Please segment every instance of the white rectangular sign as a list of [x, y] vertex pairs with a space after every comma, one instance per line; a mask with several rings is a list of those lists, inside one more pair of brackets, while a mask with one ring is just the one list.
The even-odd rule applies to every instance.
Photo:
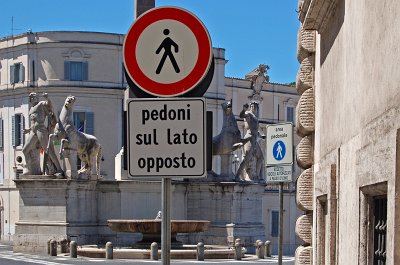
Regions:
[[287, 164], [293, 164], [293, 123], [282, 123], [280, 124], [275, 124], [267, 126], [266, 145], [266, 164], [267, 166]]
[[129, 99], [128, 104], [128, 170], [130, 177], [166, 177], [170, 178], [174, 177], [195, 178], [203, 177], [207, 175], [206, 164], [206, 104], [203, 98], [160, 98], [156, 99]]
[[266, 174], [266, 181], [269, 182], [291, 182], [292, 180], [292, 165], [281, 165], [279, 166], [275, 166], [267, 167]]

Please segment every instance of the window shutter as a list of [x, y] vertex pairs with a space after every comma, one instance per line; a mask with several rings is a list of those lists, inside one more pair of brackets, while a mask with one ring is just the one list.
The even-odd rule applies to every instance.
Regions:
[[11, 65], [10, 68], [10, 84], [14, 84], [15, 83], [14, 79], [15, 75], [14, 72], [15, 74], [15, 65]]
[[68, 61], [64, 61], [64, 79], [66, 80], [70, 80], [70, 62]]
[[292, 107], [287, 107], [287, 121], [292, 122], [294, 121], [294, 108]]
[[93, 135], [94, 135], [94, 113], [92, 112], [86, 112], [85, 119], [85, 133], [87, 133]]
[[4, 119], [0, 118], [0, 148], [2, 149], [4, 147], [3, 142], [3, 137], [4, 139], [3, 134], [3, 120]]
[[277, 211], [271, 211], [272, 216], [271, 217], [271, 236], [275, 237], [278, 236], [279, 231], [279, 212]]
[[14, 146], [15, 148], [16, 144], [16, 139], [15, 130], [16, 132], [15, 123], [15, 115], [13, 115], [12, 118], [12, 134], [11, 132], [12, 140], [12, 146]]
[[82, 80], [84, 81], [88, 80], [88, 62], [83, 62], [82, 65], [82, 69], [83, 67], [82, 72], [83, 70]]
[[25, 80], [25, 68], [23, 64], [20, 64], [19, 71], [19, 82], [24, 82]]
[[24, 145], [25, 143], [25, 136], [24, 132], [25, 126], [25, 119], [23, 115], [21, 113], [20, 118], [20, 128], [19, 135], [21, 140], [20, 141], [20, 145]]

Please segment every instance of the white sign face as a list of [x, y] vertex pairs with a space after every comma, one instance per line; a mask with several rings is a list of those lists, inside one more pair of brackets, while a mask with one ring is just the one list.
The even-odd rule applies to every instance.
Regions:
[[[137, 61], [139, 66], [143, 73], [151, 79], [164, 84], [175, 83], [187, 77], [193, 70], [197, 62], [199, 50], [196, 38], [192, 31], [184, 24], [177, 20], [160, 20], [148, 26], [139, 37], [136, 48]], [[167, 29], [169, 34], [165, 34]]]
[[277, 166], [267, 167], [266, 174], [266, 181], [269, 182], [291, 182], [292, 180], [292, 165], [279, 165], [281, 166]]
[[[192, 90], [198, 90], [203, 81], [210, 73], [213, 60], [213, 55], [211, 41], [208, 32], [202, 22], [190, 12], [180, 8], [172, 7], [158, 7], [150, 10], [138, 17], [129, 30], [125, 37], [123, 49], [125, 69], [129, 77], [128, 79], [134, 83], [134, 86], [146, 93], [154, 96], [165, 97], [184, 95]], [[204, 92], [201, 91], [195, 91], [203, 96]]]
[[203, 177], [207, 175], [206, 164], [206, 106], [204, 98], [192, 98], [188, 99], [178, 98], [162, 98], [158, 99], [131, 99], [128, 103], [128, 168], [129, 176], [134, 177], [173, 177], [196, 178]]
[[266, 145], [266, 156], [267, 166], [276, 165], [289, 164], [293, 164], [293, 127], [292, 123], [285, 123], [281, 124], [276, 124], [267, 126]]

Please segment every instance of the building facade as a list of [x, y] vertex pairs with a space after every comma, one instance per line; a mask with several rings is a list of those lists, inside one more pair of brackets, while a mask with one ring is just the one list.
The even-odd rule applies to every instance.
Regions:
[[300, 0], [299, 5], [299, 19], [301, 23], [298, 38], [298, 59], [301, 64], [297, 80], [297, 89], [301, 95], [296, 116], [302, 116], [297, 125], [298, 131], [302, 138], [298, 152], [299, 165], [306, 169], [304, 176], [299, 178], [297, 190], [303, 190], [298, 199], [299, 205], [304, 212], [297, 222], [296, 228], [304, 243], [296, 252], [297, 264], [400, 264], [399, 237], [399, 154], [400, 103], [399, 82], [400, 76], [397, 72], [397, 63], [400, 56], [398, 44], [400, 37], [397, 27], [400, 23], [399, 17], [400, 7], [396, 1], [340, 1]]
[[[28, 112], [28, 96], [30, 92], [47, 93], [52, 101], [56, 112], [59, 113], [67, 95], [74, 95], [77, 99], [74, 108], [74, 123], [79, 130], [95, 135], [102, 146], [102, 160], [101, 169], [102, 181], [108, 182], [117, 180], [122, 183], [127, 181], [116, 168], [121, 168], [121, 160], [117, 159], [123, 145], [125, 99], [130, 93], [124, 75], [122, 49], [124, 36], [119, 34], [84, 32], [29, 32], [16, 36], [11, 36], [0, 39], [0, 115], [1, 121], [0, 140], [0, 207], [1, 211], [0, 220], [1, 240], [12, 240], [20, 216], [19, 207], [21, 203], [19, 193], [14, 181], [24, 172], [24, 157], [21, 151], [26, 137], [22, 130], [29, 127]], [[207, 99], [207, 108], [214, 113], [213, 132], [214, 136], [221, 130], [223, 118], [221, 103], [232, 99], [233, 110], [243, 134], [244, 130], [243, 122], [238, 116], [244, 104], [249, 102], [253, 92], [251, 80], [237, 78], [225, 77], [225, 66], [226, 62], [224, 49], [214, 49], [215, 70], [213, 79], [209, 88], [205, 95]], [[267, 125], [280, 122], [292, 122], [295, 118], [294, 111], [299, 98], [294, 87], [282, 84], [264, 83], [261, 91], [260, 118], [260, 129], [265, 132]], [[271, 185], [266, 187], [261, 200], [263, 209], [261, 216], [266, 238], [277, 243], [277, 187]], [[286, 231], [292, 231], [299, 211], [295, 209], [295, 187], [291, 184], [286, 187], [285, 198], [285, 215], [289, 218], [285, 222]], [[128, 214], [123, 210], [118, 214], [124, 217], [147, 218], [152, 217], [159, 209], [159, 194], [152, 198], [151, 207], [136, 209], [135, 214]], [[294, 233], [286, 233], [284, 241], [286, 253], [293, 252], [298, 243]], [[239, 151], [229, 155], [232, 177], [236, 170], [242, 155]], [[213, 170], [217, 175], [221, 174], [221, 158], [217, 155], [213, 160]], [[187, 210], [178, 212], [178, 217], [187, 219]], [[300, 173], [300, 169], [294, 166], [294, 180]], [[127, 194], [133, 191], [138, 192], [137, 187], [127, 188]], [[103, 203], [100, 198], [97, 203]]]

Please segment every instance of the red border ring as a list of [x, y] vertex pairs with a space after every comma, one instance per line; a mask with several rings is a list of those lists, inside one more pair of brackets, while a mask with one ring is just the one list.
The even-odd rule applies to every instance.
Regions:
[[[125, 37], [123, 49], [125, 69], [133, 82], [142, 90], [152, 95], [164, 97], [181, 95], [186, 93], [196, 87], [204, 78], [208, 72], [212, 61], [212, 47], [210, 38], [208, 32], [202, 22], [194, 15], [188, 11], [177, 7], [159, 7], [148, 11], [142, 15], [133, 23]], [[196, 38], [199, 48], [198, 58], [194, 68], [186, 77], [179, 81], [167, 84], [157, 82], [151, 79], [144, 74], [137, 63], [136, 52], [136, 48], [138, 40], [144, 30], [153, 23], [165, 19], [176, 20], [186, 25], [192, 31]]]

